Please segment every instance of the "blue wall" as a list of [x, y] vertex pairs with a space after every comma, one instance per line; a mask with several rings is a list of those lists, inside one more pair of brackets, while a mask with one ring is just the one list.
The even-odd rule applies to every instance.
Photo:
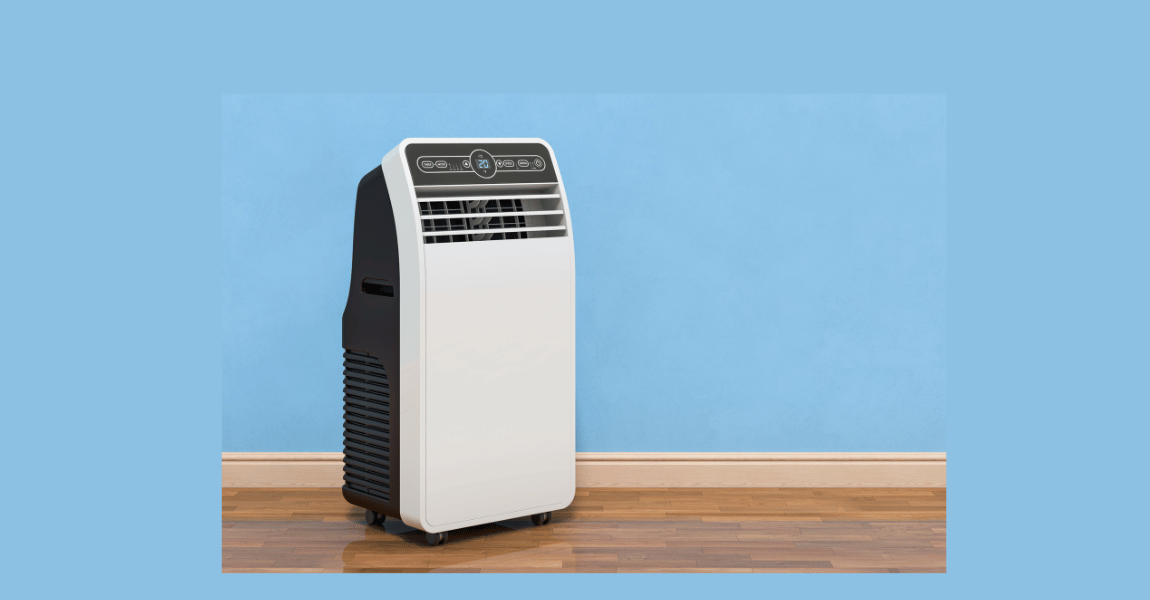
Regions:
[[945, 451], [946, 107], [943, 96], [658, 96], [227, 96], [223, 102], [223, 451], [338, 451], [341, 446], [341, 317], [348, 283], [356, 184], [404, 137], [543, 137], [553, 146], [569, 195], [577, 254], [577, 446], [580, 451]]

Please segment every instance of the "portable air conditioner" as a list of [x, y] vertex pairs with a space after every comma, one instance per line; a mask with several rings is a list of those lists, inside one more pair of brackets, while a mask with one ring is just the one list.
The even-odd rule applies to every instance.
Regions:
[[427, 533], [428, 544], [442, 544], [451, 530], [530, 515], [536, 526], [549, 522], [552, 512], [569, 506], [575, 493], [575, 385], [574, 250], [568, 203], [551, 147], [541, 139], [406, 139], [359, 182], [356, 202], [351, 286], [343, 318], [344, 378], [344, 498], [365, 509], [368, 522], [379, 525], [388, 515]]

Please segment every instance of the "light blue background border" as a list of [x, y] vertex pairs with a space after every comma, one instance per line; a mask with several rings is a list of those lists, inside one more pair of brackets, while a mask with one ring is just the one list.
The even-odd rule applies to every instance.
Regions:
[[[788, 9], [717, 2], [683, 11], [614, 2], [501, 14], [476, 3], [455, 11], [353, 4], [304, 9], [288, 4], [244, 6], [207, 3], [166, 7], [16, 4], [5, 13], [5, 135], [0, 165], [6, 181], [0, 247], [4, 263], [3, 444], [11, 486], [2, 506], [12, 517], [4, 551], [8, 589], [17, 596], [225, 597], [377, 594], [383, 584], [396, 594], [442, 593], [475, 596], [625, 597], [804, 594], [819, 597], [1076, 597], [1138, 594], [1146, 525], [1124, 505], [1143, 494], [1140, 470], [1147, 398], [1146, 235], [1146, 148], [1144, 3], [954, 5], [832, 3]], [[330, 92], [775, 92], [912, 91], [946, 93], [948, 114], [947, 411], [949, 573], [936, 576], [223, 577], [219, 571], [221, 195], [220, 94], [249, 91]], [[545, 69], [506, 71], [462, 70], [449, 80], [423, 67], [420, 43], [435, 34], [445, 55], [466, 56], [474, 40], [489, 46], [509, 31], [533, 31], [549, 44]], [[1111, 513], [1077, 513], [1084, 506], [1115, 506]]]

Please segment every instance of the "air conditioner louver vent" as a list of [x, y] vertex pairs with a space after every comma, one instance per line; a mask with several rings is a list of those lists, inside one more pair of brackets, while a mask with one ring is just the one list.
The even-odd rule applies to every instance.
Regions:
[[368, 354], [345, 350], [344, 355], [344, 480], [352, 489], [388, 502], [390, 491], [390, 461], [391, 451], [389, 382], [385, 369], [378, 359]]
[[473, 195], [452, 197], [438, 194], [434, 197], [420, 198], [419, 205], [422, 228], [425, 243], [442, 243], [558, 237], [566, 235], [566, 221], [560, 194], [535, 194], [479, 196]]

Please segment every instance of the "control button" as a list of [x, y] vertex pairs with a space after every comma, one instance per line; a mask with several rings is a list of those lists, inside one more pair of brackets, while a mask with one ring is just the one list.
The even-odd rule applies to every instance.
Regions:
[[518, 166], [522, 168], [526, 168], [530, 166], [530, 162], [526, 159], [522, 159], [518, 160]]
[[423, 160], [421, 163], [422, 168], [426, 169], [430, 169], [434, 167], [434, 162], [430, 160]]
[[444, 169], [442, 168], [447, 168], [447, 162], [443, 160], [438, 160], [440, 161], [436, 161], [435, 166], [437, 168]]
[[513, 160], [508, 159], [503, 161], [503, 167], [506, 168], [514, 168], [515, 164]]
[[501, 168], [504, 167], [503, 161], [501, 160], [496, 160], [495, 163], [497, 168]]
[[470, 162], [467, 158], [462, 161], [462, 167], [466, 169], [470, 169]]
[[536, 158], [534, 161], [534, 167], [538, 169], [542, 169], [544, 165], [543, 160], [540, 158]]

